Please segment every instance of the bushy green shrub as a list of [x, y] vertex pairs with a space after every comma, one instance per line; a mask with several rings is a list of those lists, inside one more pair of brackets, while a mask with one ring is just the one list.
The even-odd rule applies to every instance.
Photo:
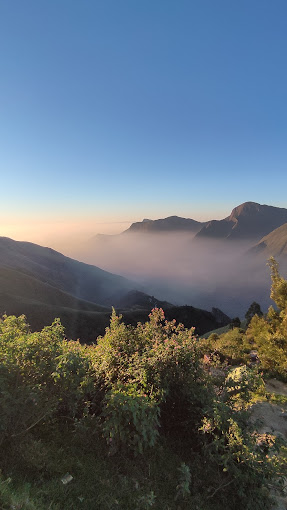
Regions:
[[1, 386], [0, 405], [0, 413], [2, 417], [0, 425], [0, 441], [21, 439], [24, 434], [43, 421], [59, 418], [64, 415], [70, 419], [74, 418], [79, 410], [83, 409], [85, 400], [84, 396], [87, 389], [89, 377], [89, 361], [86, 348], [78, 343], [65, 340], [63, 328], [58, 318], [51, 326], [44, 328], [40, 333], [31, 333], [24, 317], [4, 316], [0, 323], [0, 382]]
[[227, 400], [235, 398], [238, 406], [239, 401], [244, 402], [249, 402], [253, 392], [263, 391], [264, 383], [262, 377], [257, 368], [250, 368], [245, 365], [241, 365], [230, 370], [225, 380], [224, 388], [226, 392]]
[[[216, 479], [216, 470], [221, 470], [214, 490], [208, 496], [222, 501], [225, 499], [230, 508], [255, 509], [270, 508], [271, 503], [268, 497], [270, 487], [281, 479], [286, 471], [286, 463], [282, 457], [277, 456], [281, 445], [281, 440], [269, 434], [262, 442], [262, 437], [251, 428], [246, 411], [239, 410], [221, 401], [214, 402], [213, 411], [205, 417], [201, 430], [204, 436], [203, 456], [208, 466], [208, 471], [213, 470], [214, 474], [213, 484]], [[207, 471], [206, 476], [210, 476]]]
[[[149, 321], [144, 324], [139, 323], [135, 329], [124, 325], [114, 311], [111, 320], [111, 324], [103, 338], [98, 339], [98, 344], [95, 348], [94, 366], [95, 372], [105, 391], [106, 396], [103, 401], [103, 414], [105, 418], [105, 431], [116, 431], [117, 439], [125, 443], [137, 453], [141, 452], [145, 446], [153, 445], [158, 435], [158, 425], [164, 430], [175, 430], [183, 424], [195, 433], [203, 412], [204, 402], [208, 397], [207, 380], [201, 364], [194, 329], [188, 330], [172, 321], [165, 321], [162, 309], [154, 309], [150, 315]], [[141, 414], [144, 425], [141, 429], [138, 418]], [[128, 434], [128, 427], [134, 437], [136, 433], [137, 441]]]
[[216, 343], [216, 348], [227, 360], [231, 364], [237, 364], [248, 359], [247, 354], [250, 350], [250, 346], [246, 344], [245, 336], [243, 330], [238, 328], [234, 328], [226, 333], [222, 334]]
[[134, 452], [142, 454], [145, 448], [154, 446], [158, 437], [159, 417], [160, 412], [159, 407], [156, 401], [150, 398], [145, 394], [140, 394], [134, 386], [125, 386], [119, 385], [117, 389], [113, 389], [108, 392], [105, 398], [105, 404], [102, 416], [104, 417], [103, 432], [109, 444], [113, 448], [121, 448], [123, 445]]

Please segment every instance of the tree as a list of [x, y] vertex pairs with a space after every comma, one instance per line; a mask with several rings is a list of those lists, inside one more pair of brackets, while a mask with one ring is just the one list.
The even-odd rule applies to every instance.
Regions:
[[268, 264], [271, 270], [271, 277], [272, 283], [270, 296], [281, 312], [287, 309], [287, 281], [280, 275], [278, 262], [273, 257], [269, 257]]
[[241, 322], [239, 317], [234, 317], [231, 321], [231, 322], [229, 326], [230, 329], [239, 328], [241, 327]]
[[256, 315], [259, 317], [263, 317], [263, 313], [260, 306], [257, 302], [254, 301], [250, 306], [245, 315], [245, 318], [247, 322], [247, 326], [248, 326], [252, 318]]

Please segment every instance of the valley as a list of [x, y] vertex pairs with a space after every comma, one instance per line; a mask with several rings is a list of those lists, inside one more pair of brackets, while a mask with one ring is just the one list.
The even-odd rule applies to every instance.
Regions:
[[[162, 307], [170, 319], [175, 318], [189, 327], [194, 326], [198, 335], [225, 325], [235, 316], [243, 317], [251, 302], [257, 301], [265, 312], [271, 302], [269, 296], [270, 278], [266, 262], [270, 255], [277, 256], [284, 272], [286, 265], [286, 229], [287, 209], [272, 207], [249, 202], [235, 208], [227, 219], [203, 223], [175, 216], [159, 220], [146, 220], [133, 224], [120, 235], [98, 235], [77, 246], [72, 253], [75, 258], [68, 257], [52, 249], [26, 242], [14, 241], [8, 238], [0, 237], [0, 312], [10, 314], [25, 314], [33, 329], [38, 329], [50, 324], [55, 316], [60, 317], [69, 337], [90, 342], [104, 332], [109, 323], [112, 307], [124, 315], [124, 320], [134, 325], [139, 321], [145, 321], [153, 307]], [[222, 310], [222, 323], [218, 320], [212, 309]]]

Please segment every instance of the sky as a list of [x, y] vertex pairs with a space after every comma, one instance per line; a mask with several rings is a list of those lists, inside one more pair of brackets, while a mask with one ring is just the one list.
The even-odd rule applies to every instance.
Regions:
[[73, 232], [85, 237], [101, 232], [116, 233], [125, 229], [131, 222], [177, 215], [202, 220], [224, 218], [233, 208], [246, 200], [287, 208], [287, 100], [287, 5], [286, 0], [158, 0], [0, 0], [0, 173], [2, 180], [0, 207], [0, 234], [18, 239], [53, 244], [53, 237], [68, 237]]

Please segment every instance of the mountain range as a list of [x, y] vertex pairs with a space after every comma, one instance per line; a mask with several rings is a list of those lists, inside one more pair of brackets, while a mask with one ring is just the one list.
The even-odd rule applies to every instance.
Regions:
[[246, 202], [234, 208], [229, 216], [221, 220], [212, 220], [205, 222], [201, 222], [191, 219], [175, 216], [154, 220], [145, 219], [141, 222], [133, 223], [123, 234], [163, 232], [190, 232], [196, 234], [195, 238], [203, 238], [237, 240], [250, 240], [254, 242], [265, 236], [275, 229], [287, 222], [287, 209], [264, 205], [253, 202]]
[[204, 222], [197, 221], [193, 219], [174, 216], [153, 220], [149, 219], [145, 219], [140, 222], [132, 223], [129, 228], [124, 231], [120, 234], [113, 235], [97, 234], [89, 241], [101, 241], [110, 240], [117, 237], [128, 236], [139, 234], [189, 233], [197, 240], [204, 239], [236, 241], [248, 241], [250, 245], [256, 243], [271, 232], [287, 222], [287, 209], [266, 205], [262, 205], [258, 203], [249, 201], [241, 204], [233, 209], [229, 216], [221, 220], [214, 219]]

